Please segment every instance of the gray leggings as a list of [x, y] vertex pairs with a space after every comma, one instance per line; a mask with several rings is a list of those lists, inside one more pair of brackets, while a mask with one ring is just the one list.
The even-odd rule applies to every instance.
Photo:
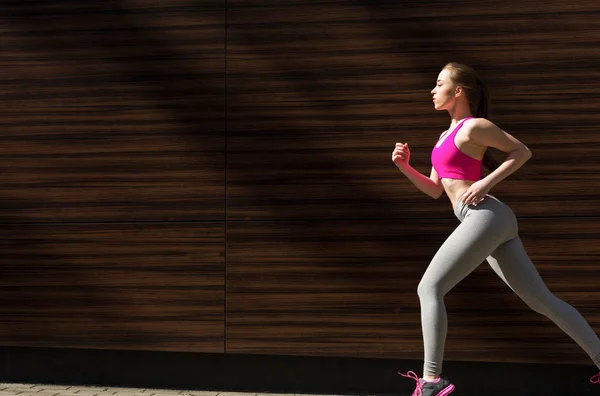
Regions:
[[576, 342], [592, 359], [600, 369], [600, 340], [579, 312], [570, 305], [559, 299], [549, 291], [526, 253], [518, 234], [517, 220], [512, 210], [493, 196], [488, 195], [477, 206], [465, 205], [460, 199], [454, 214], [462, 222], [442, 245], [433, 258], [418, 287], [421, 309], [421, 315], [425, 354], [424, 363], [424, 374], [441, 375], [447, 327], [447, 316], [443, 297], [456, 285], [486, 259], [492, 268], [505, 283], [533, 310], [548, 317]]

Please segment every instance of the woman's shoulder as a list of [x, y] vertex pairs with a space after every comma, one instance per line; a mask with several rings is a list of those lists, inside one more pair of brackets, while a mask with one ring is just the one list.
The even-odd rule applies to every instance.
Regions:
[[466, 121], [464, 125], [465, 129], [469, 134], [471, 133], [484, 132], [492, 128], [497, 128], [497, 126], [491, 121], [486, 118], [473, 118]]
[[475, 117], [470, 119], [465, 122], [465, 126], [476, 127], [488, 127], [496, 124], [486, 118], [477, 118]]
[[474, 118], [466, 128], [465, 135], [468, 140], [476, 144], [483, 146], [488, 146], [492, 145], [495, 147], [495, 142], [501, 140], [505, 134], [504, 131], [491, 121], [485, 118]]

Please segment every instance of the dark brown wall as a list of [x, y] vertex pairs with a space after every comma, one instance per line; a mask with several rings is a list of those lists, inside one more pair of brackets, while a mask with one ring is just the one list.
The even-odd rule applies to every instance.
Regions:
[[225, 4], [221, 1], [141, 1], [63, 1], [3, 2], [0, 8], [2, 32], [1, 84], [2, 128], [0, 140], [0, 220], [2, 224], [0, 271], [0, 313], [3, 322], [0, 335], [3, 345], [21, 345], [224, 352], [225, 198], [225, 94], [224, 90]]
[[[2, 225], [0, 304], [2, 344], [268, 354], [419, 358], [422, 354], [417, 284], [432, 255], [457, 224], [446, 198], [435, 201], [416, 191], [393, 166], [390, 156], [396, 141], [410, 142], [413, 166], [428, 174], [430, 147], [448, 123], [447, 115], [433, 112], [429, 93], [443, 64], [458, 60], [476, 67], [490, 86], [493, 99], [491, 119], [527, 144], [535, 155], [525, 168], [492, 191], [511, 206], [520, 218], [522, 240], [551, 290], [578, 308], [600, 333], [600, 294], [598, 290], [600, 153], [599, 121], [600, 6], [590, 2], [477, 2], [437, 2], [345, 1], [138, 1], [2, 3], [0, 14], [2, 132], [0, 136], [0, 221]], [[446, 297], [450, 321], [446, 358], [452, 360], [496, 361], [589, 362], [581, 350], [548, 320], [530, 311], [484, 264]]]

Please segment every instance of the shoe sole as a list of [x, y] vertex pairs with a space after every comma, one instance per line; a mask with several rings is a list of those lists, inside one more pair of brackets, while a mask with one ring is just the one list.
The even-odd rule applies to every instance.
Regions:
[[438, 396], [446, 396], [453, 392], [455, 388], [455, 386], [453, 385], [449, 385], [448, 387], [444, 388], [441, 392], [436, 395]]

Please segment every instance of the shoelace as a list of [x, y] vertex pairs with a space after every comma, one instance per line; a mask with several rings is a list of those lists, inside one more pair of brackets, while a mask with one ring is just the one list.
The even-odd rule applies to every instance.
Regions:
[[599, 373], [595, 375], [590, 379], [590, 382], [596, 384], [600, 384], [600, 373]]
[[421, 382], [417, 374], [412, 371], [410, 371], [405, 374], [399, 372], [398, 374], [402, 375], [404, 377], [410, 378], [415, 380], [417, 384], [416, 387], [415, 391], [413, 392], [412, 396], [422, 396], [422, 388], [425, 382]]

